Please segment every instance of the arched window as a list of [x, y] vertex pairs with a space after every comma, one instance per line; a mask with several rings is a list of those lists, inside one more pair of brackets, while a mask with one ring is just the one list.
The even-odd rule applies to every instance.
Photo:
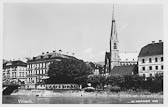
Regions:
[[117, 45], [118, 44], [114, 43], [114, 47], [112, 48], [117, 49]]

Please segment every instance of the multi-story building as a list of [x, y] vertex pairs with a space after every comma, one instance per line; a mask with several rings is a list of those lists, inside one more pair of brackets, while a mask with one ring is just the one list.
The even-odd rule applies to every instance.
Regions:
[[13, 82], [20, 83], [18, 82], [22, 82], [26, 83], [27, 68], [27, 64], [25, 62], [18, 60], [14, 61], [10, 61], [3, 63], [3, 82], [9, 83]]
[[75, 57], [61, 54], [62, 53], [58, 53], [54, 51], [50, 53], [48, 52], [44, 53], [44, 51], [42, 54], [32, 58], [33, 59], [28, 60], [27, 63], [27, 68], [28, 72], [27, 79], [28, 84], [37, 84], [42, 82], [44, 78], [45, 79], [49, 77], [47, 75], [49, 68], [49, 64], [50, 64], [55, 61], [60, 61], [64, 58], [71, 58], [76, 59]]
[[162, 75], [163, 71], [163, 43], [160, 39], [158, 43], [154, 43], [156, 42], [152, 41], [153, 42], [143, 47], [140, 52], [138, 58], [138, 71], [139, 75], [147, 77], [151, 76], [155, 76], [155, 74], [159, 74], [161, 73]]

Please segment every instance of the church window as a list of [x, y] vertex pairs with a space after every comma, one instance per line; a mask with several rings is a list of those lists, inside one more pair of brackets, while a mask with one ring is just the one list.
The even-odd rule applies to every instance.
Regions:
[[117, 49], [117, 45], [118, 44], [114, 43], [114, 49]]

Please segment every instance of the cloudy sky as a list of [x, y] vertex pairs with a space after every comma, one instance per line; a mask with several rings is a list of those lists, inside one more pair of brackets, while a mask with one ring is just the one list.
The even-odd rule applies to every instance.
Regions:
[[[27, 57], [32, 57], [48, 51], [51, 52], [54, 50], [58, 51], [60, 48], [65, 53], [70, 52], [67, 54], [75, 53], [75, 56], [82, 59], [86, 61], [103, 61], [104, 57], [105, 51], [109, 51], [109, 42], [111, 26], [112, 13], [113, 5], [111, 4], [55, 4], [49, 4], [17, 3], [7, 3], [4, 5], [3, 38], [3, 59], [15, 59]], [[124, 4], [115, 4], [115, 16], [117, 28], [119, 42], [119, 46], [120, 52], [135, 52], [139, 53], [140, 49], [145, 45], [154, 41], [163, 40], [163, 10], [162, 5], [152, 4], [132, 4], [128, 5]]]

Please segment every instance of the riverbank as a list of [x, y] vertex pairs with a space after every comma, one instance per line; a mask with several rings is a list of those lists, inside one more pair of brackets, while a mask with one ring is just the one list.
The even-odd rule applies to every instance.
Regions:
[[26, 95], [30, 96], [43, 97], [109, 97], [126, 98], [163, 98], [163, 95], [159, 93], [151, 93], [147, 95], [145, 93], [141, 92], [135, 92], [137, 93], [133, 92], [132, 93], [124, 92], [117, 92], [119, 93], [113, 92], [104, 91], [100, 92], [87, 92], [74, 90], [62, 91], [45, 90], [27, 90], [21, 89], [17, 91], [16, 91], [10, 95]]

